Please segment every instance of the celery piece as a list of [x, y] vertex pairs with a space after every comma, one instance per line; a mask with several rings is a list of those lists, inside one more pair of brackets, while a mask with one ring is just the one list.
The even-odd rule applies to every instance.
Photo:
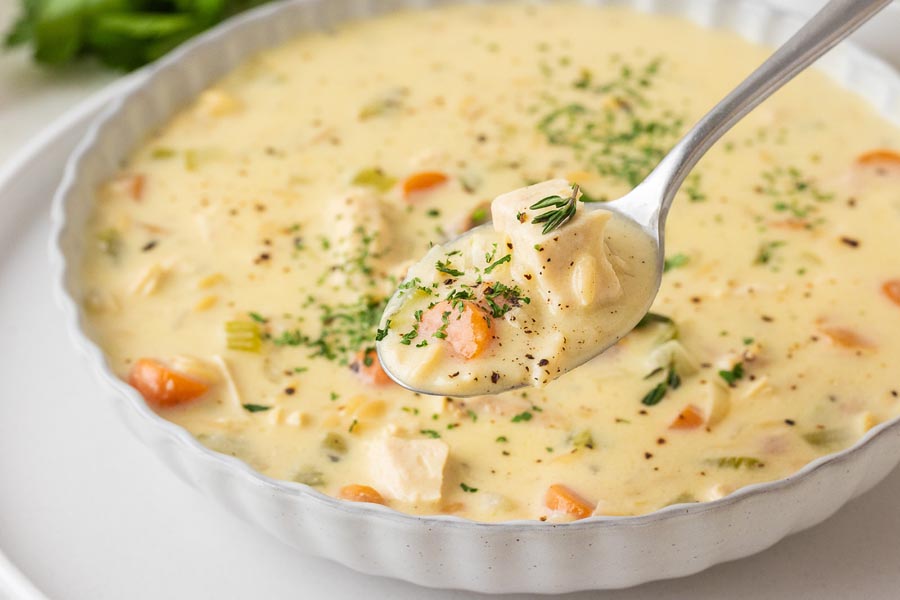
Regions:
[[828, 447], [837, 445], [843, 442], [846, 438], [846, 432], [842, 430], [832, 429], [821, 429], [802, 434], [803, 439], [812, 446], [821, 447]]
[[225, 323], [226, 343], [228, 349], [255, 353], [261, 351], [261, 331], [258, 323], [251, 321], [229, 321]]
[[311, 468], [307, 468], [301, 470], [294, 475], [293, 481], [312, 486], [319, 486], [324, 485], [325, 481], [323, 473]]
[[364, 187], [369, 187], [381, 192], [385, 192], [391, 189], [398, 180], [388, 175], [382, 170], [376, 167], [363, 169], [356, 173], [352, 180], [352, 184]]
[[677, 496], [667, 503], [665, 506], [669, 506], [677, 504], [694, 503], [699, 502], [694, 495], [688, 492], [683, 492]]
[[112, 258], [117, 258], [121, 253], [123, 246], [123, 241], [120, 232], [116, 229], [110, 228], [97, 233], [96, 237], [100, 251], [104, 254]]
[[590, 449], [594, 449], [594, 441], [590, 430], [586, 429], [576, 434], [572, 437], [572, 445], [577, 448], [583, 447]]
[[322, 442], [322, 445], [325, 449], [342, 454], [347, 451], [347, 446], [343, 437], [339, 434], [332, 432], [328, 432]]
[[746, 456], [726, 456], [724, 457], [712, 458], [705, 461], [709, 464], [722, 468], [738, 469], [745, 468], [749, 469], [754, 468], [761, 468], [765, 466], [763, 462], [758, 458]]

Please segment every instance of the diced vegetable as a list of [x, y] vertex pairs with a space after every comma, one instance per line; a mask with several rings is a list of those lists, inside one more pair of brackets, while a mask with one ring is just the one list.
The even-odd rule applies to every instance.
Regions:
[[493, 325], [487, 313], [474, 302], [466, 301], [452, 303], [448, 301], [443, 301], [430, 308], [422, 315], [421, 324], [419, 330], [421, 335], [437, 337], [447, 342], [456, 353], [466, 359], [474, 358], [484, 351], [492, 339], [493, 333]]
[[186, 375], [168, 367], [158, 360], [143, 358], [135, 362], [128, 376], [128, 383], [140, 392], [149, 405], [162, 408], [175, 406], [189, 402], [203, 396], [209, 389], [209, 384], [200, 380]]
[[338, 496], [342, 499], [355, 502], [365, 502], [379, 504], [386, 504], [380, 492], [369, 486], [356, 484], [352, 484], [342, 487], [339, 491]]
[[342, 454], [347, 451], [347, 444], [343, 437], [339, 434], [332, 432], [328, 432], [322, 442], [322, 446], [327, 450]]
[[585, 429], [572, 436], [572, 445], [576, 448], [582, 448], [593, 449], [595, 444], [591, 431], [589, 429]]
[[701, 426], [705, 423], [705, 418], [702, 412], [698, 407], [689, 404], [680, 412], [676, 418], [670, 425], [670, 429], [694, 429]]
[[141, 200], [145, 189], [146, 180], [144, 175], [140, 174], [124, 174], [115, 179], [112, 184], [116, 190], [136, 201]]
[[846, 431], [835, 429], [822, 429], [809, 432], [802, 435], [803, 439], [812, 446], [823, 447], [827, 447], [837, 445], [841, 443], [846, 439], [847, 435]]
[[117, 258], [120, 254], [123, 247], [123, 242], [121, 234], [117, 229], [111, 228], [98, 232], [96, 235], [99, 251], [112, 258]]
[[577, 519], [581, 519], [586, 518], [592, 515], [594, 508], [589, 502], [582, 498], [566, 486], [559, 484], [554, 484], [549, 487], [545, 496], [545, 506], [552, 511], [563, 512], [568, 514]]
[[894, 279], [885, 282], [882, 286], [882, 290], [886, 297], [900, 307], [900, 279]]
[[380, 192], [385, 192], [391, 189], [397, 180], [395, 178], [388, 175], [380, 168], [368, 168], [363, 169], [356, 173], [352, 180], [352, 184], [359, 186], [372, 188]]
[[317, 470], [310, 468], [299, 470], [294, 476], [293, 481], [311, 486], [320, 486], [325, 484], [325, 479], [323, 473]]
[[856, 161], [858, 165], [873, 166], [891, 166], [900, 167], [900, 154], [896, 151], [888, 149], [876, 149], [865, 152], [857, 157]]
[[238, 320], [225, 322], [226, 343], [228, 349], [255, 353], [260, 351], [262, 342], [260, 328], [259, 324], [253, 321]]
[[424, 171], [412, 175], [405, 179], [402, 186], [404, 197], [408, 199], [415, 193], [424, 191], [445, 183], [448, 179], [447, 175], [441, 172], [433, 171]]
[[748, 469], [755, 468], [761, 468], [765, 466], [763, 462], [757, 458], [746, 456], [727, 456], [725, 457], [713, 458], [706, 461], [708, 463], [716, 466], [722, 468], [739, 469], [744, 468]]
[[856, 332], [846, 328], [835, 326], [820, 326], [819, 331], [826, 336], [831, 343], [842, 348], [853, 349], [871, 349], [874, 347], [872, 343]]
[[392, 382], [391, 378], [384, 370], [381, 364], [376, 351], [374, 348], [369, 347], [359, 351], [356, 356], [355, 360], [351, 363], [350, 367], [364, 383], [374, 385], [384, 385]]

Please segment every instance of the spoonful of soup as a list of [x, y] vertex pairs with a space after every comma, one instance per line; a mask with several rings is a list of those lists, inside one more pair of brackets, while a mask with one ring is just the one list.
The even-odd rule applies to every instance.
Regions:
[[431, 250], [408, 270], [407, 276], [385, 308], [376, 339], [379, 360], [390, 377], [405, 387], [426, 394], [461, 396], [491, 394], [525, 386], [542, 386], [604, 352], [640, 324], [654, 317], [648, 312], [660, 286], [663, 267], [665, 220], [680, 185], [707, 150], [746, 114], [887, 5], [891, 0], [832, 0], [824, 8], [688, 132], [640, 185], [618, 200], [604, 203], [589, 202], [577, 185], [558, 178], [499, 195], [491, 204], [491, 221]]

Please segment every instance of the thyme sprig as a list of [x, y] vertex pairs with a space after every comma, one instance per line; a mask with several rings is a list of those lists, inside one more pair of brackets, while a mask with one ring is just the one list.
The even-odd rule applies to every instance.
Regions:
[[540, 200], [529, 207], [530, 210], [538, 210], [551, 208], [532, 219], [532, 223], [540, 225], [545, 224], [541, 232], [545, 235], [559, 228], [566, 223], [575, 215], [576, 209], [576, 203], [580, 189], [578, 184], [572, 184], [572, 194], [564, 198], [558, 195], [549, 196]]

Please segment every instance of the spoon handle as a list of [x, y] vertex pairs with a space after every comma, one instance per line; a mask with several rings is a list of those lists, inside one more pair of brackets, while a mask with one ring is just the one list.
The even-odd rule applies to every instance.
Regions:
[[786, 83], [889, 4], [892, 0], [831, 0], [794, 35], [697, 123], [676, 145], [647, 178], [642, 185], [657, 187], [657, 194], [635, 194], [635, 200], [643, 199], [654, 204], [637, 211], [647, 216], [650, 226], [656, 219], [661, 229], [677, 191], [693, 167], [717, 140], [743, 117]]

